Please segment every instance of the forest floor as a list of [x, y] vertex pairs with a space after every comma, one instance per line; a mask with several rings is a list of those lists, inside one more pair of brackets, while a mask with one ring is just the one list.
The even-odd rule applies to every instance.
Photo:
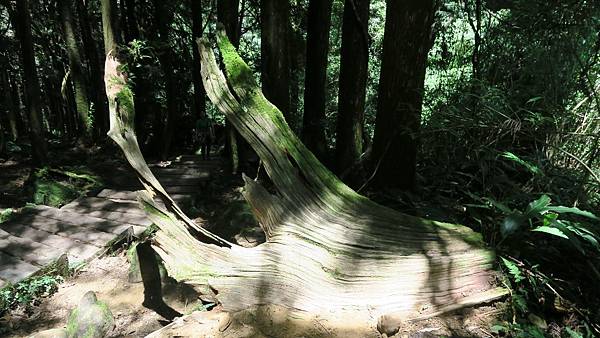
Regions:
[[[129, 281], [129, 264], [126, 253], [126, 247], [109, 255], [94, 260], [58, 286], [56, 293], [47, 297], [39, 298], [26, 306], [19, 306], [5, 313], [0, 319], [0, 334], [9, 333], [11, 337], [27, 336], [38, 331], [64, 326], [69, 313], [75, 307], [84, 293], [90, 290], [96, 292], [99, 299], [106, 302], [115, 317], [116, 326], [110, 336], [144, 336], [167, 325], [170, 321], [144, 305], [144, 284]], [[218, 307], [201, 312], [204, 308], [191, 288], [171, 281], [163, 283], [162, 291], [166, 304], [179, 313], [187, 316], [161, 331], [163, 336], [268, 337], [295, 337], [300, 336], [323, 337], [337, 336], [344, 337], [380, 337], [376, 328], [367, 323], [356, 323], [350, 318], [345, 318], [345, 322], [329, 322], [323, 319], [296, 316], [276, 307], [240, 312], [233, 315], [232, 323], [224, 330], [220, 330], [223, 315]], [[230, 241], [249, 247], [255, 246], [266, 240], [241, 194], [241, 177], [230, 175], [225, 168], [220, 168], [209, 182], [204, 185], [187, 212], [200, 224]], [[511, 311], [509, 302], [469, 309], [443, 317], [404, 326], [396, 336], [423, 337], [443, 336], [484, 337], [498, 336], [489, 329], [508, 315]], [[0, 192], [0, 208], [18, 208], [31, 201], [32, 197], [25, 188], [30, 172], [30, 160], [17, 154], [9, 159], [0, 160]], [[60, 167], [67, 164], [71, 167], [77, 167], [101, 177], [109, 173], [100, 171], [94, 172], [94, 168], [106, 168], [107, 163], [122, 163], [115, 160], [114, 151], [75, 147], [54, 149], [52, 167]], [[422, 203], [410, 196], [400, 200], [382, 196], [370, 196], [379, 201], [405, 212], [439, 220], [456, 221], [452, 215], [460, 214], [460, 205], [437, 194], [435, 198]], [[266, 314], [263, 318], [255, 313]], [[257, 170], [246, 170], [253, 174]], [[403, 200], [414, 202], [404, 204]]]

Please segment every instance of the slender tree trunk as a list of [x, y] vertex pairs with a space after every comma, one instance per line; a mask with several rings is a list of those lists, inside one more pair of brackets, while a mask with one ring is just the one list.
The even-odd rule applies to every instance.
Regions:
[[8, 130], [10, 134], [10, 138], [13, 142], [17, 141], [19, 134], [17, 124], [17, 118], [16, 105], [13, 99], [11, 87], [11, 83], [9, 79], [9, 75], [7, 70], [3, 70], [1, 74], [1, 87], [3, 91], [4, 97], [5, 107], [7, 114], [7, 124]]
[[229, 38], [232, 44], [237, 48], [239, 47], [240, 35], [241, 31], [241, 27], [239, 23], [239, 0], [218, 0], [217, 3], [217, 17], [219, 22], [222, 23]]
[[130, 41], [134, 39], [140, 39], [140, 32], [138, 26], [135, 9], [136, 9], [136, 0], [123, 0], [125, 7], [126, 13], [121, 14], [127, 16], [127, 20], [129, 36], [130, 40], [125, 41]]
[[83, 132], [83, 136], [87, 139], [91, 139], [93, 128], [92, 122], [93, 118], [90, 113], [90, 105], [88, 97], [88, 92], [87, 81], [82, 66], [82, 59], [75, 33], [75, 25], [73, 15], [72, 0], [59, 0], [60, 13], [63, 29], [63, 38], [65, 42], [69, 61], [70, 74], [74, 88], [75, 102], [75, 106]]
[[[223, 24], [225, 31], [231, 42], [237, 49], [239, 46], [241, 28], [241, 24], [239, 21], [239, 15], [238, 11], [239, 7], [239, 0], [222, 0], [217, 2], [217, 13], [218, 21]], [[239, 135], [231, 125], [229, 121], [226, 121], [225, 130], [226, 135], [225, 144], [231, 163], [231, 171], [233, 174], [237, 174], [239, 169], [240, 155], [238, 144]]]
[[116, 0], [101, 0], [102, 23], [103, 27], [104, 46], [105, 54], [107, 55], [111, 53], [115, 56], [117, 53], [117, 48], [119, 41], [118, 34], [119, 30], [117, 13], [116, 6]]
[[286, 120], [290, 123], [293, 118], [290, 113], [290, 70], [289, 35], [290, 27], [289, 14], [290, 8], [288, 0], [261, 0], [261, 43], [262, 89], [268, 99], [283, 112]]
[[31, 18], [29, 8], [29, 0], [20, 0], [16, 2], [16, 21], [17, 25], [16, 30], [18, 38], [21, 44], [21, 53], [24, 72], [25, 88], [25, 92], [27, 96], [30, 135], [32, 146], [32, 154], [35, 165], [42, 165], [46, 163], [47, 159], [47, 147], [44, 133], [41, 108], [41, 93], [36, 66], [31, 27]]
[[165, 79], [165, 86], [167, 109], [166, 122], [162, 131], [161, 146], [160, 156], [164, 161], [169, 157], [175, 127], [178, 116], [177, 111], [177, 101], [176, 81], [173, 72], [173, 68], [171, 46], [169, 38], [170, 34], [170, 30], [169, 26], [173, 16], [167, 4], [164, 0], [154, 0], [155, 14], [155, 18], [157, 21], [158, 34], [159, 34], [158, 40], [163, 48], [159, 52], [159, 59]]
[[301, 28], [295, 28], [290, 25], [288, 42], [289, 46], [290, 85], [290, 104], [289, 113], [290, 119], [287, 120], [291, 127], [295, 132], [299, 133], [302, 122], [300, 120], [301, 114], [299, 110], [301, 105], [300, 90], [300, 81], [302, 73], [305, 68], [305, 62], [306, 58], [305, 54], [306, 50], [306, 41]]
[[327, 145], [324, 125], [325, 123], [327, 88], [327, 71], [329, 44], [329, 33], [331, 22], [332, 0], [311, 0], [308, 9], [306, 61], [303, 127], [303, 141], [308, 148], [322, 161], [325, 159], [327, 151]]
[[420, 126], [427, 56], [433, 41], [432, 32], [435, 10], [434, 0], [411, 1], [391, 0], [387, 4], [387, 13], [383, 46], [383, 54], [379, 87], [379, 97], [372, 157], [375, 174], [372, 182], [378, 187], [391, 187], [403, 189], [414, 189], [419, 128]]
[[344, 6], [340, 68], [337, 128], [336, 143], [336, 154], [337, 172], [341, 173], [357, 162], [363, 151], [363, 128], [369, 52], [367, 27], [369, 16], [369, 0], [346, 0]]
[[21, 87], [23, 82], [18, 80], [18, 75], [14, 75], [16, 76], [9, 77], [11, 93], [12, 99], [15, 104], [16, 121], [17, 129], [19, 137], [22, 137], [22, 135], [27, 133], [27, 129], [25, 125], [25, 118], [21, 108], [25, 106], [24, 98], [23, 100]]
[[60, 83], [61, 79], [59, 76], [59, 71], [57, 68], [52, 75], [43, 80], [43, 86], [45, 91], [49, 109], [51, 113], [56, 119], [56, 127], [59, 131], [61, 137], [71, 136], [71, 130], [66, 128], [65, 119], [65, 105], [61, 99], [61, 90]]
[[[154, 133], [152, 150], [159, 154], [160, 150], [159, 147], [162, 122], [160, 112], [160, 108], [157, 109], [158, 104], [155, 102], [152, 85], [144, 72], [144, 68], [133, 67], [133, 72], [136, 78], [136, 80], [133, 86], [135, 104], [138, 109], [138, 114], [135, 115], [135, 123], [137, 135], [141, 141], [141, 147], [145, 150], [148, 132], [146, 125], [151, 115], [155, 114], [155, 120], [152, 124], [154, 128]], [[125, 9], [126, 11], [128, 28], [129, 33], [127, 38], [132, 40], [126, 40], [125, 43], [128, 43], [134, 40], [138, 40], [143, 38], [140, 31], [138, 18], [136, 11], [138, 2], [135, 0], [123, 0], [126, 4]]]
[[93, 37], [91, 27], [92, 22], [89, 17], [85, 0], [76, 0], [79, 23], [84, 50], [88, 62], [89, 70], [90, 86], [93, 93], [92, 97], [95, 126], [95, 133], [97, 137], [103, 138], [108, 129], [108, 108], [106, 102], [106, 94], [103, 79], [103, 67], [100, 61], [98, 47]]
[[119, 2], [119, 9], [120, 17], [119, 17], [122, 36], [123, 41], [131, 41], [132, 39], [129, 27], [131, 26], [128, 22], [127, 9], [126, 7], [128, 6], [127, 1], [123, 0], [122, 0], [120, 1]]
[[196, 118], [206, 118], [206, 96], [201, 77], [201, 62], [199, 52], [197, 47], [196, 40], [202, 37], [202, 0], [188, 0], [191, 2], [192, 24], [192, 39], [193, 61], [193, 73], [192, 75], [194, 87], [194, 102], [196, 113]]

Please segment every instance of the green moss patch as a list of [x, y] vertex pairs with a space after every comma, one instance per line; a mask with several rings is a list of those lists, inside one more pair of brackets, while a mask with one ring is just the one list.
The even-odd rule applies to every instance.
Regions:
[[86, 193], [91, 190], [101, 187], [103, 184], [99, 178], [87, 172], [78, 170], [67, 170], [47, 168], [43, 168], [35, 171], [32, 177], [31, 186], [33, 191], [32, 198], [34, 204], [41, 204], [55, 207], [59, 207]]

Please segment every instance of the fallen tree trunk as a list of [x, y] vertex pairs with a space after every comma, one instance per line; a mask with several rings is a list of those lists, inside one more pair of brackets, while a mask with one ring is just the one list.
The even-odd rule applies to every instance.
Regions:
[[[484, 247], [480, 235], [463, 226], [431, 221], [403, 214], [377, 204], [353, 191], [322, 165], [292, 132], [280, 111], [265, 99], [249, 68], [239, 56], [221, 30], [218, 34], [218, 43], [227, 76], [220, 70], [209, 42], [204, 39], [198, 41], [202, 62], [202, 77], [208, 96], [259, 155], [277, 192], [273, 195], [256, 182], [244, 176], [246, 183], [244, 193], [266, 235], [267, 242], [255, 248], [248, 249], [234, 245], [195, 225], [175, 204], [149, 170], [139, 150], [133, 128], [133, 101], [117, 59], [111, 52], [107, 55], [105, 80], [110, 103], [111, 123], [110, 137], [121, 147], [147, 190], [139, 195], [142, 205], [159, 229], [152, 245], [164, 261], [168, 271], [175, 279], [204, 287], [227, 310], [232, 311], [272, 304], [327, 317], [350, 314], [372, 320], [391, 313], [404, 319], [424, 317], [478, 302], [496, 298], [505, 292], [492, 286], [494, 253]], [[166, 210], [157, 207], [153, 200], [154, 195], [163, 200]]]

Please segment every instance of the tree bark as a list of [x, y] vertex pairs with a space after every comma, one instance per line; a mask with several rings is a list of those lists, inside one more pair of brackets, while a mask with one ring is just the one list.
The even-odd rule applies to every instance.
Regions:
[[369, 51], [367, 30], [369, 17], [369, 0], [346, 0], [344, 5], [340, 67], [336, 147], [336, 153], [337, 173], [341, 174], [357, 162], [363, 151], [363, 132], [366, 86], [368, 71], [368, 65]]
[[108, 55], [112, 52], [112, 55], [117, 55], [118, 51], [117, 49], [119, 42], [119, 33], [118, 19], [116, 5], [116, 0], [101, 0], [102, 23], [103, 27], [104, 45], [105, 54]]
[[[241, 36], [241, 24], [238, 22], [239, 16], [238, 16], [239, 0], [223, 0], [217, 2], [217, 14], [218, 20], [223, 26], [228, 36], [230, 36], [232, 44], [238, 49]], [[231, 163], [231, 171], [233, 175], [237, 174], [239, 170], [240, 154], [240, 149], [238, 141], [239, 135], [226, 119], [225, 126], [225, 131], [226, 135], [225, 144]], [[197, 51], [199, 49], [193, 48]]]
[[36, 66], [31, 27], [31, 19], [29, 7], [29, 0], [20, 0], [16, 2], [16, 32], [21, 44], [21, 52], [23, 68], [24, 72], [25, 92], [27, 96], [30, 135], [32, 146], [32, 155], [35, 164], [40, 166], [46, 163], [47, 159], [47, 147], [44, 133], [41, 108], [41, 93]]
[[[351, 318], [373, 325], [388, 318], [406, 320], [425, 318], [505, 295], [507, 290], [491, 288], [493, 253], [483, 247], [481, 236], [462, 226], [430, 221], [402, 214], [377, 204], [358, 194], [342, 183], [315, 158], [292, 132], [280, 111], [264, 97], [250, 70], [221, 31], [218, 35], [218, 43], [227, 72], [227, 77], [220, 71], [210, 43], [204, 39], [200, 43], [203, 81], [209, 97], [254, 148], [263, 161], [277, 194], [272, 194], [255, 181], [246, 178], [245, 195], [266, 235], [267, 242], [256, 248], [246, 249], [230, 243], [196, 225], [176, 205], [150, 171], [140, 152], [132, 125], [133, 100], [117, 58], [107, 55], [105, 80], [111, 109], [111, 137], [121, 148], [146, 188], [139, 196], [142, 207], [159, 229], [153, 240], [153, 248], [164, 261], [171, 277], [200, 286], [229, 312], [256, 306], [273, 304], [283, 306], [291, 312], [303, 312], [323, 318]], [[152, 196], [160, 197], [165, 207], [158, 207]]]
[[7, 70], [3, 70], [1, 74], [1, 87], [3, 91], [4, 99], [4, 106], [6, 110], [7, 114], [8, 121], [7, 125], [10, 136], [10, 140], [14, 142], [17, 141], [19, 134], [18, 130], [16, 105], [13, 99], [11, 87], [11, 82], [9, 79], [9, 75]]
[[98, 47], [92, 33], [91, 26], [92, 22], [89, 17], [85, 0], [76, 0], [77, 9], [82, 40], [85, 55], [88, 61], [90, 87], [93, 93], [92, 97], [95, 126], [95, 133], [96, 137], [102, 138], [108, 130], [108, 110], [106, 102], [106, 95], [103, 80], [102, 66], [100, 61]]
[[195, 43], [196, 39], [201, 38], [203, 33], [202, 30], [202, 0], [188, 0], [191, 2], [192, 28], [192, 41], [191, 39], [193, 54], [193, 73], [192, 75], [194, 87], [194, 102], [196, 113], [196, 118], [206, 118], [206, 96], [203, 85], [200, 72], [201, 64], [200, 56]]
[[93, 128], [93, 117], [90, 111], [90, 107], [87, 82], [82, 66], [82, 59], [75, 33], [75, 25], [73, 15], [72, 0], [59, 0], [60, 14], [63, 30], [63, 37], [66, 47], [69, 63], [70, 75], [73, 84], [75, 99], [75, 106], [82, 129], [84, 138], [89, 140], [92, 136]]
[[161, 45], [158, 56], [165, 81], [165, 87], [167, 110], [166, 122], [162, 131], [160, 156], [163, 161], [167, 159], [170, 153], [173, 136], [178, 117], [177, 110], [177, 92], [176, 88], [177, 84], [173, 72], [173, 63], [172, 50], [170, 42], [170, 30], [169, 26], [172, 19], [173, 15], [167, 4], [164, 0], [154, 0], [155, 18], [159, 35], [158, 40]]
[[325, 158], [327, 153], [327, 142], [325, 132], [325, 124], [327, 89], [327, 73], [329, 42], [329, 33], [331, 22], [332, 0], [311, 0], [308, 9], [306, 61], [303, 126], [302, 133], [304, 143], [322, 162]]
[[231, 36], [231, 42], [236, 48], [239, 47], [241, 29], [240, 29], [238, 8], [239, 10], [239, 0], [222, 0], [217, 2], [217, 17], [219, 22], [222, 23], [228, 35]]
[[372, 156], [374, 170], [373, 185], [379, 187], [389, 187], [403, 189], [414, 189], [415, 185], [416, 164], [418, 141], [418, 134], [420, 126], [427, 56], [433, 41], [432, 32], [435, 10], [434, 0], [412, 1], [390, 0], [387, 5], [383, 52], [379, 89], [379, 97]]
[[288, 0], [261, 0], [261, 69], [262, 89], [268, 99], [282, 111], [288, 123], [293, 123], [292, 119], [294, 118], [290, 113], [290, 68], [289, 37], [290, 25], [289, 14], [290, 8]]

